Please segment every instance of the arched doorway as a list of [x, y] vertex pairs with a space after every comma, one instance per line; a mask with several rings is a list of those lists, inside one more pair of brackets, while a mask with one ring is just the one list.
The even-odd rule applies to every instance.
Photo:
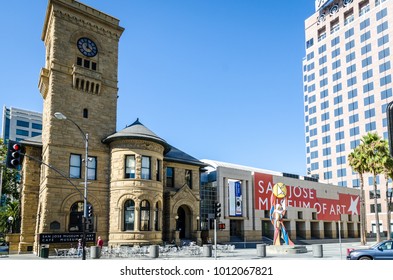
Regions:
[[178, 220], [177, 223], [177, 228], [179, 231], [179, 238], [182, 239], [190, 239], [191, 237], [191, 224], [192, 214], [189, 207], [185, 205], [183, 205], [178, 208], [177, 213]]
[[[78, 201], [72, 205], [70, 210], [69, 219], [68, 231], [71, 232], [82, 232], [84, 227], [83, 223], [84, 209], [84, 202], [82, 201]], [[89, 227], [87, 229], [88, 232], [93, 232], [94, 228], [94, 214], [92, 205], [88, 203], [87, 207], [91, 209], [91, 216], [88, 217], [88, 223]]]

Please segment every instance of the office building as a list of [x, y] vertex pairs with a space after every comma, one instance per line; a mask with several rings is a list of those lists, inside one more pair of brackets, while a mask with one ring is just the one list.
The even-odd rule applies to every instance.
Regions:
[[37, 112], [30, 111], [16, 108], [3, 106], [2, 132], [2, 138], [5, 140], [9, 140], [20, 141], [27, 138], [36, 136], [41, 135], [42, 131], [42, 114]]
[[[305, 44], [306, 52], [303, 65], [306, 152], [307, 156], [307, 168], [309, 175], [318, 178], [322, 181], [344, 187], [355, 188], [360, 187], [360, 179], [348, 164], [348, 154], [360, 143], [360, 139], [369, 132], [377, 132], [382, 138], [388, 139], [386, 109], [389, 102], [393, 100], [392, 93], [393, 0], [342, 0], [338, 1], [318, 0], [315, 4], [315, 13], [305, 20]], [[386, 182], [383, 175], [377, 177], [379, 193], [376, 194], [378, 198], [378, 208], [374, 207], [373, 174], [365, 174], [365, 191], [367, 219], [367, 232], [376, 232], [376, 222], [374, 216], [375, 211], [380, 211], [379, 220], [382, 232], [387, 230]]]

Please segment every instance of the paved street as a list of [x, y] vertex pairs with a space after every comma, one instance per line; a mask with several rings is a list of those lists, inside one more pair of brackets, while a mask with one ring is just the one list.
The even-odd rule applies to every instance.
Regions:
[[[12, 254], [5, 257], [0, 257], [0, 270], [4, 276], [24, 279], [33, 276], [38, 277], [42, 280], [51, 279], [55, 277], [69, 277], [72, 269], [72, 275], [85, 275], [93, 279], [125, 279], [124, 276], [130, 276], [134, 279], [214, 279], [218, 278], [227, 279], [231, 276], [236, 275], [236, 279], [260, 279], [261, 273], [269, 272], [269, 279], [296, 279], [311, 280], [321, 276], [321, 274], [315, 275], [318, 270], [330, 277], [358, 279], [369, 279], [389, 274], [389, 266], [385, 261], [373, 262], [354, 262], [346, 261], [346, 253], [348, 248], [361, 248], [360, 241], [322, 244], [323, 257], [316, 257], [313, 251], [314, 245], [320, 248], [319, 244], [308, 244], [304, 245], [307, 250], [305, 253], [293, 254], [275, 254], [271, 253], [272, 246], [266, 246], [266, 257], [259, 257], [257, 248], [237, 248], [233, 251], [221, 251], [216, 258], [199, 255], [188, 255], [182, 250], [177, 254], [162, 254], [157, 258], [150, 258], [149, 254], [136, 256], [129, 258], [117, 257], [81, 260], [81, 258], [59, 257], [40, 258], [32, 254], [24, 255]], [[369, 242], [367, 246], [371, 246], [374, 242]], [[250, 271], [254, 271], [254, 275], [249, 275]]]

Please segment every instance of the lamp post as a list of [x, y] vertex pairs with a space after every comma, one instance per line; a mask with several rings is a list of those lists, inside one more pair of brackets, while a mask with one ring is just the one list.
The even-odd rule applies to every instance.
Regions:
[[200, 217], [198, 216], [196, 217], [197, 223], [197, 231], [199, 231], [200, 225]]
[[177, 232], [179, 230], [178, 225], [178, 221], [179, 217], [177, 214], [175, 217], [176, 222], [175, 229]]
[[82, 250], [82, 260], [86, 260], [86, 248], [85, 250], [86, 242], [86, 236], [87, 214], [87, 193], [88, 165], [88, 133], [85, 133], [80, 127], [80, 126], [71, 119], [67, 118], [65, 115], [60, 112], [57, 112], [53, 114], [57, 119], [62, 120], [67, 120], [73, 123], [78, 129], [81, 133], [85, 142], [85, 164], [84, 169], [85, 167], [84, 180], [84, 197], [83, 195], [84, 203], [84, 209], [82, 222], [83, 226]]

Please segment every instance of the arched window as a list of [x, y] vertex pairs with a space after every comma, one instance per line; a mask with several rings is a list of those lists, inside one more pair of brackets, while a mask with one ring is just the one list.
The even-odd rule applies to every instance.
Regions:
[[127, 200], [124, 205], [124, 230], [127, 231], [132, 231], [134, 230], [135, 222], [135, 202], [132, 200]]
[[148, 201], [147, 200], [143, 200], [141, 203], [140, 212], [140, 230], [143, 231], [149, 231], [150, 227], [150, 205]]

